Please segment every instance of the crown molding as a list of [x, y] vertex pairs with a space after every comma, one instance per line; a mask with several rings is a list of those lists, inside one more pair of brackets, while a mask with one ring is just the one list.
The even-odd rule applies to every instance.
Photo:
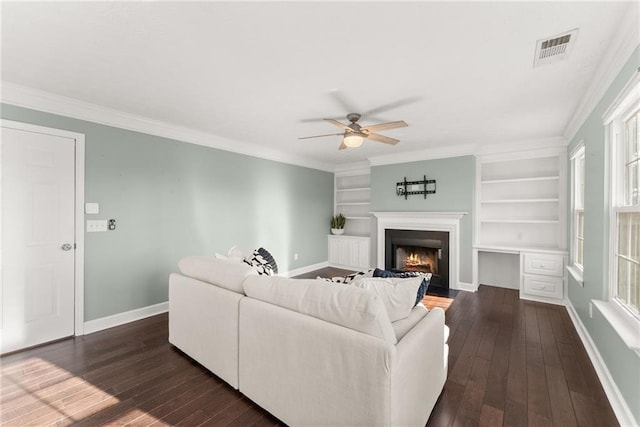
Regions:
[[607, 53], [601, 62], [582, 100], [569, 121], [563, 134], [567, 141], [571, 141], [575, 136], [615, 79], [624, 65], [629, 59], [635, 49], [640, 43], [640, 31], [638, 31], [638, 5], [634, 2], [630, 2], [629, 11], [619, 26], [619, 30], [609, 45], [616, 47]]
[[475, 154], [479, 156], [502, 154], [536, 152], [543, 150], [550, 152], [565, 152], [568, 141], [563, 137], [550, 137], [546, 138], [514, 141], [506, 143], [482, 144]]
[[263, 159], [330, 172], [334, 172], [334, 165], [316, 161], [293, 154], [271, 149], [255, 144], [234, 140], [172, 124], [163, 122], [105, 107], [72, 98], [46, 92], [8, 82], [2, 81], [1, 86], [0, 101], [4, 103], [17, 106], [119, 128], [139, 132], [240, 154]]
[[366, 161], [362, 161], [347, 163], [334, 166], [334, 172], [336, 175], [345, 176], [349, 175], [366, 174], [370, 172], [370, 164], [368, 160], [364, 160]]
[[418, 161], [431, 160], [469, 155], [474, 155], [477, 149], [477, 144], [461, 144], [449, 146], [430, 148], [407, 152], [369, 157], [370, 166], [378, 166], [392, 164], [413, 162]]
[[484, 156], [500, 154], [521, 153], [526, 156], [530, 152], [540, 152], [540, 150], [546, 150], [550, 152], [555, 152], [566, 151], [566, 147], [569, 142], [563, 137], [551, 137], [536, 139], [511, 141], [507, 141], [496, 143], [489, 143], [479, 140], [475, 143], [460, 144], [426, 149], [392, 155], [376, 156], [369, 158], [371, 166], [375, 166], [428, 160], [432, 160], [470, 155], [479, 156]]

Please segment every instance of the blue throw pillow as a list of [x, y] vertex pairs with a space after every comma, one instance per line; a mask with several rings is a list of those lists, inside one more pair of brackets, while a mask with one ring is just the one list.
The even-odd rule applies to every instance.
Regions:
[[413, 277], [424, 276], [424, 277], [418, 289], [416, 299], [414, 306], [421, 302], [427, 292], [431, 277], [431, 273], [409, 272], [394, 272], [386, 270], [383, 270], [376, 268], [373, 273], [373, 277], [388, 278], [409, 278]]

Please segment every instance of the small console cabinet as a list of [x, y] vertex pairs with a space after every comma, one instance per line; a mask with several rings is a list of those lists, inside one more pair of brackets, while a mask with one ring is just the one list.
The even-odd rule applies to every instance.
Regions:
[[328, 235], [329, 260], [329, 264], [336, 267], [361, 271], [370, 268], [370, 237], [348, 236], [342, 235], [338, 236], [332, 235]]

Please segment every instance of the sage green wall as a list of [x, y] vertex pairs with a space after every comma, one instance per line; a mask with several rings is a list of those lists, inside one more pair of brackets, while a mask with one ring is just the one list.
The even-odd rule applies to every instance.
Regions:
[[589, 318], [589, 302], [593, 299], [607, 299], [608, 286], [605, 280], [607, 269], [605, 263], [608, 258], [608, 215], [603, 208], [607, 203], [605, 184], [606, 159], [605, 132], [602, 115], [635, 72], [640, 64], [640, 45], [625, 65], [598, 104], [568, 146], [568, 153], [583, 139], [585, 146], [584, 266], [584, 287], [580, 287], [569, 274], [568, 293], [569, 299], [578, 314], [606, 364], [608, 369], [634, 415], [636, 420], [640, 421], [640, 357], [627, 347], [597, 309], [593, 309], [593, 318]]
[[[117, 231], [85, 234], [85, 321], [91, 320], [167, 301], [168, 295], [168, 275], [177, 270], [177, 260], [186, 255], [212, 255], [216, 252], [225, 253], [234, 244], [250, 251], [262, 245], [273, 254], [282, 272], [327, 261], [327, 232], [333, 204], [333, 173], [280, 163], [107, 126], [3, 104], [0, 116], [5, 119], [72, 131], [85, 134], [85, 201], [100, 203], [99, 215], [86, 215], [86, 219], [117, 219]], [[294, 262], [293, 253], [300, 255]]]
[[[466, 283], [472, 283], [472, 247], [475, 183], [475, 156], [463, 156], [459, 157], [371, 167], [371, 211], [412, 212], [468, 212], [461, 220], [460, 239], [460, 281]], [[408, 196], [407, 200], [403, 197], [397, 196], [395, 190], [396, 183], [402, 181], [406, 176], [407, 180], [421, 180], [425, 174], [428, 179], [435, 179], [437, 187], [436, 194], [429, 194], [426, 200], [421, 196]]]

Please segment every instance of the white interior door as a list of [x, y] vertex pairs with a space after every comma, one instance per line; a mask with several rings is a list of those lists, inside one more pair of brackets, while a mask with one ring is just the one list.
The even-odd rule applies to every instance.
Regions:
[[74, 335], [74, 272], [75, 252], [74, 248], [75, 208], [75, 139], [35, 132], [2, 127], [0, 143], [1, 153], [1, 198], [2, 218], [0, 231], [2, 244], [1, 255], [1, 283], [0, 352], [4, 353]]

